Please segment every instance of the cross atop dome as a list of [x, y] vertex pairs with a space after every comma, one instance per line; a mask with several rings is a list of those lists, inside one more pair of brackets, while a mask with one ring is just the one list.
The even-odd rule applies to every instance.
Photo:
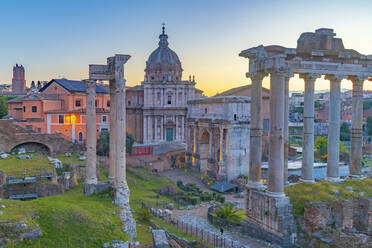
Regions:
[[162, 26], [162, 35], [166, 34], [165, 33], [165, 23], [163, 21]]

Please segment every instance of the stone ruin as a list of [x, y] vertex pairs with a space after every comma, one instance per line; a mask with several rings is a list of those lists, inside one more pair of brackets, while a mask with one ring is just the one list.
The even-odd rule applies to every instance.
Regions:
[[124, 64], [130, 59], [130, 55], [115, 54], [117, 55], [107, 58], [107, 65], [89, 65], [89, 80], [86, 80], [87, 102], [87, 119], [86, 123], [87, 127], [87, 162], [86, 177], [84, 185], [84, 192], [89, 195], [100, 191], [107, 188], [107, 183], [98, 183], [96, 173], [96, 124], [95, 89], [97, 80], [109, 80], [110, 88], [110, 148], [109, 179], [111, 187], [114, 189], [115, 195], [114, 203], [122, 209], [120, 213], [120, 218], [124, 226], [124, 232], [128, 234], [132, 241], [136, 236], [136, 223], [133, 217], [129, 202], [130, 191], [126, 179], [126, 141], [126, 132], [125, 121], [126, 115], [125, 102], [125, 91]]
[[[362, 117], [363, 81], [372, 79], [372, 55], [363, 55], [351, 49], [345, 49], [340, 38], [335, 38], [335, 34], [332, 29], [321, 28], [312, 33], [303, 33], [297, 41], [297, 48], [288, 48], [275, 45], [253, 47], [243, 51], [238, 55], [249, 59], [249, 72], [245, 75], [252, 80], [250, 149], [249, 176], [246, 193], [246, 212], [247, 218], [245, 222], [246, 230], [249, 234], [286, 247], [290, 247], [295, 243], [296, 235], [289, 199], [284, 193], [284, 185], [287, 181], [288, 169], [288, 86], [289, 80], [294, 74], [298, 74], [305, 81], [302, 173], [301, 180], [308, 183], [314, 183], [314, 82], [323, 75], [330, 81], [330, 97], [329, 126], [328, 141], [327, 180], [333, 182], [340, 182], [339, 169], [340, 104], [340, 87], [342, 79], [349, 79], [353, 82], [352, 106], [351, 155], [350, 178], [361, 178], [362, 156]], [[262, 128], [262, 81], [264, 77], [270, 75], [270, 131], [268, 181], [268, 188], [264, 189], [261, 179], [261, 144]]]

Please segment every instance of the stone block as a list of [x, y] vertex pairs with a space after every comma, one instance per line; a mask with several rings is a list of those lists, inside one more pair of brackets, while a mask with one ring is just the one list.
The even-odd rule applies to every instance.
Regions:
[[83, 184], [84, 194], [88, 195], [101, 193], [102, 192], [110, 191], [112, 188], [111, 189], [111, 184], [108, 182], [99, 182], [96, 184], [87, 184], [85, 183]]
[[165, 231], [161, 229], [157, 230], [152, 230], [153, 242], [153, 247], [156, 248], [168, 248], [170, 247], [167, 239]]

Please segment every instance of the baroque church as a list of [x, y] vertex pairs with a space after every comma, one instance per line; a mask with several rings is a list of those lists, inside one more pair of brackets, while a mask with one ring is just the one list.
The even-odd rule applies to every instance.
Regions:
[[178, 56], [173, 50], [169, 48], [168, 37], [163, 26], [159, 39], [158, 47], [150, 55], [146, 63], [145, 75], [144, 80], [141, 85], [144, 91], [143, 95], [144, 99], [143, 104], [143, 143], [156, 143], [176, 141], [185, 142], [187, 106], [187, 101], [191, 99], [202, 97], [202, 91], [195, 89], [195, 78], [190, 76], [188, 80], [182, 80], [182, 67], [181, 62]]

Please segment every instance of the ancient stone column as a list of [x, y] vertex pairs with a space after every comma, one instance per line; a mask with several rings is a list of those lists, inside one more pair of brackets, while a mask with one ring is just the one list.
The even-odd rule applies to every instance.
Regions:
[[92, 188], [88, 186], [97, 184], [96, 167], [96, 139], [97, 141], [96, 132], [96, 109], [95, 105], [96, 85], [95, 80], [85, 80], [87, 97], [86, 112], [86, 129], [87, 135], [86, 134], [87, 157], [86, 173], [85, 186], [86, 190], [85, 191], [87, 195], [93, 193], [87, 188]]
[[277, 71], [273, 71], [270, 76], [270, 129], [269, 136], [270, 140], [269, 149], [269, 158], [268, 181], [268, 190], [271, 195], [280, 197], [284, 195], [284, 179], [283, 175], [284, 171], [284, 141], [283, 137], [284, 121], [284, 103], [285, 75], [284, 73]]
[[199, 126], [198, 121], [196, 121], [194, 127], [194, 149], [195, 149], [194, 153], [195, 157], [195, 166], [200, 169], [200, 153], [199, 146], [200, 148], [199, 141]]
[[314, 176], [314, 86], [316, 79], [321, 75], [309, 74], [301, 74], [300, 78], [304, 79], [305, 86], [304, 99], [304, 111], [303, 115], [304, 119], [303, 126], [303, 137], [302, 168], [301, 181], [308, 183], [315, 183]]
[[362, 167], [362, 133], [363, 105], [363, 83], [364, 79], [359, 77], [349, 77], [353, 84], [352, 99], [352, 117], [351, 140], [351, 157], [350, 176], [355, 177], [360, 177], [362, 173], [361, 169]]
[[339, 149], [340, 141], [339, 143], [340, 133], [340, 88], [342, 77], [334, 76], [335, 75], [328, 76], [327, 74], [326, 79], [330, 81], [330, 97], [329, 110], [328, 133], [327, 172], [326, 180], [333, 182], [339, 181]]
[[113, 79], [112, 78], [109, 82], [110, 96], [110, 120], [109, 147], [109, 182], [114, 186], [115, 186], [116, 168], [116, 129], [117, 131], [116, 122], [116, 90], [115, 80]]
[[266, 74], [260, 73], [255, 73], [250, 76], [252, 82], [251, 89], [251, 101], [250, 108], [251, 112], [250, 131], [250, 150], [249, 173], [249, 180], [247, 184], [247, 187], [259, 188], [262, 187], [261, 178], [261, 168], [262, 146], [262, 132], [263, 128], [262, 113], [262, 81], [265, 75]]
[[290, 77], [285, 77], [284, 96], [284, 127], [283, 131], [284, 143], [284, 174], [283, 172], [284, 179], [284, 183], [288, 185], [288, 161], [289, 143], [289, 139], [288, 135], [289, 129], [288, 131], [289, 113], [289, 83]]

